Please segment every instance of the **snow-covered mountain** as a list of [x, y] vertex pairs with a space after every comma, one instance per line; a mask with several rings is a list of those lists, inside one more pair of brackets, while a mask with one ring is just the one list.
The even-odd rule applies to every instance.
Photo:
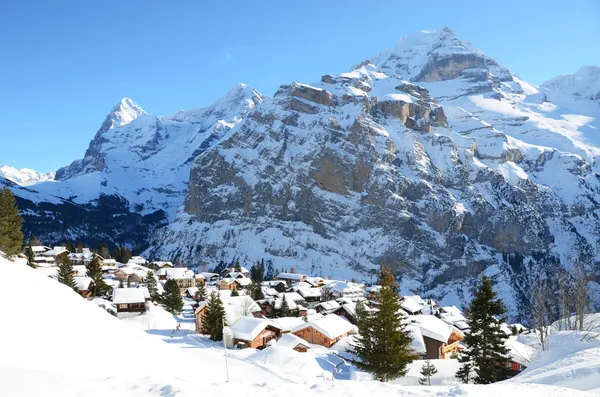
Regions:
[[600, 257], [599, 193], [600, 103], [597, 94], [599, 68], [585, 67], [572, 76], [560, 76], [538, 88], [526, 82], [445, 27], [438, 31], [421, 31], [339, 75], [324, 75], [318, 83], [283, 85], [271, 99], [244, 85], [236, 86], [211, 107], [180, 111], [166, 117], [150, 116], [127, 97], [112, 109], [82, 159], [57, 171], [56, 182], [39, 183], [26, 188], [11, 185], [21, 200], [27, 230], [58, 241], [65, 238], [119, 242], [147, 248], [146, 255], [167, 259], [181, 258], [192, 264], [238, 258], [244, 260], [272, 259], [275, 264], [325, 276], [368, 278], [380, 263], [392, 264], [401, 276], [404, 290], [430, 294], [444, 303], [460, 305], [470, 297], [471, 284], [482, 272], [493, 276], [515, 319], [522, 318], [531, 286], [538, 277], [564, 275], [576, 262], [593, 268]]
[[394, 48], [384, 51], [346, 73], [323, 76], [319, 83], [283, 85], [273, 98], [262, 102], [225, 140], [196, 158], [192, 170], [184, 209], [170, 225], [154, 234], [149, 253], [158, 256], [181, 256], [189, 262], [266, 258], [284, 266], [294, 266], [300, 271], [347, 278], [368, 276], [380, 263], [392, 264], [403, 277], [403, 288], [433, 295], [444, 303], [460, 305], [470, 298], [471, 283], [483, 272], [493, 276], [515, 319], [520, 317], [532, 283], [544, 274], [558, 275], [578, 262], [592, 266], [600, 256], [597, 196], [600, 191], [596, 161], [600, 148], [592, 131], [599, 126], [596, 116], [573, 113], [547, 99], [534, 87], [445, 28], [439, 31], [424, 31], [402, 39]]
[[45, 173], [41, 173], [27, 168], [17, 169], [8, 165], [0, 166], [0, 176], [22, 186], [27, 186], [35, 184], [40, 182], [51, 181], [55, 180], [55, 173], [51, 172]]

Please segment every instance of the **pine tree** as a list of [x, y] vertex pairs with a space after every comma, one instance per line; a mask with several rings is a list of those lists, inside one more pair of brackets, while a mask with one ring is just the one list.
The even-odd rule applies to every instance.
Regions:
[[[459, 361], [464, 365], [455, 376], [466, 383], [471, 379], [478, 384], [487, 384], [507, 379], [507, 372], [504, 365], [507, 360], [508, 349], [505, 344], [508, 337], [501, 327], [506, 310], [504, 305], [493, 289], [491, 280], [483, 275], [480, 283], [469, 306], [470, 317], [468, 321], [470, 328], [470, 333], [465, 336], [464, 342], [468, 347], [460, 354]], [[475, 375], [470, 375], [472, 370]]]
[[104, 280], [101, 266], [99, 257], [95, 256], [87, 267], [87, 276], [93, 280], [93, 285], [91, 289], [92, 296], [100, 296], [104, 295], [110, 291], [110, 287], [106, 284]]
[[199, 288], [197, 294], [199, 300], [202, 301], [206, 300], [207, 296], [207, 294], [206, 289], [204, 284], [202, 284], [197, 288]]
[[264, 279], [265, 280], [269, 281], [274, 279], [276, 276], [276, 272], [272, 261], [270, 260], [268, 260], [265, 274]]
[[120, 280], [119, 283], [118, 288], [124, 288], [124, 285], [122, 280]]
[[432, 364], [430, 360], [426, 360], [425, 364], [423, 364], [421, 371], [422, 378], [419, 379], [419, 383], [422, 385], [431, 385], [431, 377], [437, 373], [438, 373], [438, 371], [436, 367]]
[[248, 292], [251, 298], [256, 301], [262, 300], [264, 299], [264, 295], [262, 289], [261, 284], [253, 283], [248, 286]]
[[34, 235], [31, 235], [30, 240], [29, 238], [29, 243], [28, 243], [30, 247], [36, 246], [40, 246], [42, 245], [41, 241]]
[[77, 254], [78, 253], [82, 253], [83, 251], [83, 245], [81, 241], [78, 241], [76, 249]]
[[34, 262], [34, 254], [32, 249], [31, 246], [27, 246], [25, 249], [25, 255], [27, 256], [28, 264], [29, 266], [34, 267], [35, 267]]
[[234, 267], [234, 271], [237, 272], [241, 272], [241, 266], [239, 260], [237, 260]]
[[69, 261], [66, 256], [60, 256], [60, 263], [58, 267], [58, 281], [63, 284], [67, 285], [75, 291], [78, 292], [74, 277], [74, 271], [72, 265]]
[[183, 309], [184, 304], [178, 284], [174, 279], [168, 279], [164, 286], [164, 293], [162, 301], [164, 306], [166, 310], [173, 314], [180, 314]]
[[111, 258], [110, 253], [108, 246], [106, 242], [102, 242], [99, 247], [98, 252], [99, 255], [105, 259], [109, 259]]
[[279, 312], [280, 317], [289, 317], [291, 313], [290, 310], [288, 302], [285, 294], [284, 293], [282, 299], [281, 303], [280, 314]]
[[231, 291], [231, 295], [232, 297], [236, 297], [239, 296], [239, 291], [238, 293], [237, 288], [234, 287]]
[[375, 295], [375, 300], [379, 305], [379, 312], [367, 312], [361, 305], [357, 305], [357, 325], [359, 332], [353, 345], [353, 349], [357, 359], [352, 361], [359, 368], [372, 374], [374, 378], [384, 382], [406, 375], [409, 363], [413, 361], [414, 357], [410, 347], [412, 340], [402, 320], [399, 297], [397, 293], [399, 288], [389, 266], [381, 266], [378, 283], [383, 288]]
[[17, 254], [21, 251], [23, 240], [22, 228], [23, 218], [19, 215], [19, 211], [13, 193], [5, 186], [0, 192], [0, 251], [4, 252], [9, 257]]
[[152, 301], [158, 302], [160, 300], [160, 296], [158, 292], [157, 282], [152, 271], [148, 271], [147, 276], [146, 274], [145, 282], [150, 295]]
[[214, 341], [219, 341], [223, 339], [223, 328], [225, 320], [225, 309], [218, 293], [213, 292], [209, 298], [202, 321], [202, 326], [204, 333], [209, 335], [210, 339]]

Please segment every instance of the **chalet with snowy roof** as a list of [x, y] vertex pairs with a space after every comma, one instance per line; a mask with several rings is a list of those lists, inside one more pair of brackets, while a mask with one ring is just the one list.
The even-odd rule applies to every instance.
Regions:
[[252, 283], [251, 279], [245, 277], [240, 278], [224, 278], [219, 281], [218, 286], [220, 290], [234, 290], [232, 289], [240, 290], [245, 289]]
[[89, 253], [70, 253], [68, 254], [68, 258], [69, 262], [73, 265], [81, 265], [88, 266], [96, 256], [101, 261], [103, 261], [103, 258], [99, 255], [93, 253], [87, 252]]
[[518, 341], [516, 336], [511, 336], [506, 340], [505, 344], [509, 351], [506, 366], [510, 376], [514, 376], [526, 369], [529, 365], [535, 352], [535, 348]]
[[457, 328], [463, 332], [467, 332], [470, 328], [468, 324], [467, 320], [462, 313], [462, 311], [455, 306], [445, 306], [439, 308], [437, 315], [445, 322]]
[[313, 287], [318, 288], [322, 287], [326, 282], [324, 281], [326, 280], [321, 277], [307, 277], [307, 278], [303, 280], [305, 282], [309, 284]]
[[172, 263], [173, 262], [165, 261], [156, 261], [151, 263], [156, 266], [159, 269], [169, 268], [173, 268], [174, 267]]
[[176, 281], [179, 288], [182, 294], [184, 294], [187, 288], [196, 287], [196, 277], [193, 271], [189, 270], [184, 267], [179, 268], [165, 268], [165, 275], [167, 280], [172, 279]]
[[146, 298], [143, 288], [115, 288], [113, 291], [113, 297], [112, 302], [117, 308], [117, 317], [129, 317], [144, 314], [146, 311]]
[[315, 309], [318, 313], [327, 314], [332, 313], [340, 309], [341, 305], [335, 300], [329, 300], [331, 301], [322, 302], [314, 307]]
[[291, 333], [306, 340], [307, 342], [324, 346], [329, 347], [335, 344], [336, 342], [350, 334], [354, 334], [358, 332], [356, 326], [339, 316], [334, 314], [328, 314], [328, 315], [312, 321], [307, 322], [291, 330]]
[[233, 332], [234, 344], [235, 345], [257, 349], [262, 349], [266, 346], [268, 342], [279, 337], [281, 332], [280, 326], [273, 321], [264, 318], [244, 317], [240, 317], [233, 325], [229, 325], [230, 330]]
[[301, 288], [297, 290], [298, 294], [303, 297], [306, 302], [319, 302], [322, 295], [321, 290], [322, 289], [314, 287], [316, 288]]
[[198, 273], [203, 276], [205, 280], [206, 285], [207, 284], [215, 282], [219, 280], [219, 274], [215, 273], [205, 272]]
[[271, 288], [275, 289], [278, 292], [285, 292], [287, 289], [287, 285], [284, 281], [278, 280], [272, 280], [270, 281], [264, 281], [262, 285]]
[[147, 275], [147, 271], [139, 268], [138, 266], [125, 265], [120, 267], [114, 271], [113, 276], [115, 279], [124, 283], [138, 283], [144, 279]]
[[277, 275], [276, 279], [279, 280], [283, 281], [288, 285], [286, 286], [291, 286], [293, 283], [300, 282], [304, 281], [308, 276], [304, 274], [290, 273], [281, 273]]
[[74, 278], [75, 284], [78, 292], [81, 296], [87, 299], [91, 296], [91, 291], [93, 284], [94, 286], [93, 280], [89, 277], [85, 276], [81, 277], [82, 276], [77, 276], [75, 277]]
[[299, 352], [305, 352], [311, 347], [309, 343], [305, 340], [295, 335], [290, 333], [285, 333], [281, 338], [277, 340], [277, 346], [287, 347]]
[[[353, 324], [356, 324], [356, 307], [359, 302], [349, 302], [347, 303], [343, 303], [340, 308], [334, 311], [334, 313], [344, 318]], [[364, 311], [369, 312], [377, 311], [369, 307], [368, 305], [364, 304], [363, 307]]]
[[102, 265], [105, 266], [116, 266], [117, 262], [115, 259], [102, 259], [101, 262]]
[[442, 359], [449, 358], [452, 354], [457, 353], [461, 350], [460, 341], [464, 340], [464, 333], [433, 315], [416, 315], [408, 317], [409, 327], [414, 330], [416, 328], [419, 330], [413, 332], [413, 339], [417, 338], [419, 340], [412, 342], [416, 345], [425, 347], [422, 349], [414, 351], [425, 359]]
[[248, 277], [249, 275], [249, 270], [243, 266], [241, 266], [237, 269], [237, 271], [235, 266], [231, 266], [221, 271], [220, 276], [224, 278], [225, 277], [230, 273], [234, 272], [238, 273], [242, 273], [244, 276]]
[[363, 285], [355, 283], [348, 282], [342, 281], [334, 280], [326, 283], [322, 288], [327, 290], [329, 294], [335, 298], [343, 298], [345, 297], [353, 299], [359, 298], [364, 296]]
[[142, 265], [146, 265], [148, 263], [146, 259], [140, 256], [133, 256], [129, 259], [128, 264]]
[[423, 305], [412, 299], [402, 298], [400, 302], [400, 307], [407, 313], [411, 315], [415, 315], [420, 314], [422, 313]]

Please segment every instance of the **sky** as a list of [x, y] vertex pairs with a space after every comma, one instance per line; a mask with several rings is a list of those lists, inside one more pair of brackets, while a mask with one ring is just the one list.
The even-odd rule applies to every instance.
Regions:
[[111, 1], [0, 1], [0, 164], [31, 168], [42, 172], [53, 171], [82, 156], [109, 111], [123, 96], [131, 97], [151, 115], [168, 115], [180, 109], [209, 106], [237, 82], [243, 82], [270, 96], [282, 85], [295, 81], [309, 83], [319, 81], [321, 74], [346, 72], [354, 65], [393, 45], [404, 35], [450, 26], [460, 39], [467, 40], [530, 83], [539, 84], [557, 75], [574, 73], [581, 65], [600, 64], [600, 1], [590, 0], [553, 1], [434, 1], [426, 2], [390, 1], [257, 1]]

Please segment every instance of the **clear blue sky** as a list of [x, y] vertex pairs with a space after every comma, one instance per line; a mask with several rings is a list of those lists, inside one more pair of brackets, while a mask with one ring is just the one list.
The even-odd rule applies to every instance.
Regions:
[[0, 163], [50, 172], [81, 157], [109, 110], [124, 96], [131, 97], [150, 114], [167, 115], [179, 109], [210, 105], [236, 82], [245, 82], [270, 97], [280, 85], [294, 81], [315, 82], [325, 73], [338, 73], [394, 44], [402, 36], [423, 29], [438, 29], [445, 25], [529, 82], [537, 84], [557, 75], [573, 73], [583, 64], [600, 64], [600, 2], [595, 0], [545, 1], [357, 1], [244, 1], [236, 2], [109, 0], [78, 0], [70, 2], [58, 1], [1, 1], [0, 7]]

